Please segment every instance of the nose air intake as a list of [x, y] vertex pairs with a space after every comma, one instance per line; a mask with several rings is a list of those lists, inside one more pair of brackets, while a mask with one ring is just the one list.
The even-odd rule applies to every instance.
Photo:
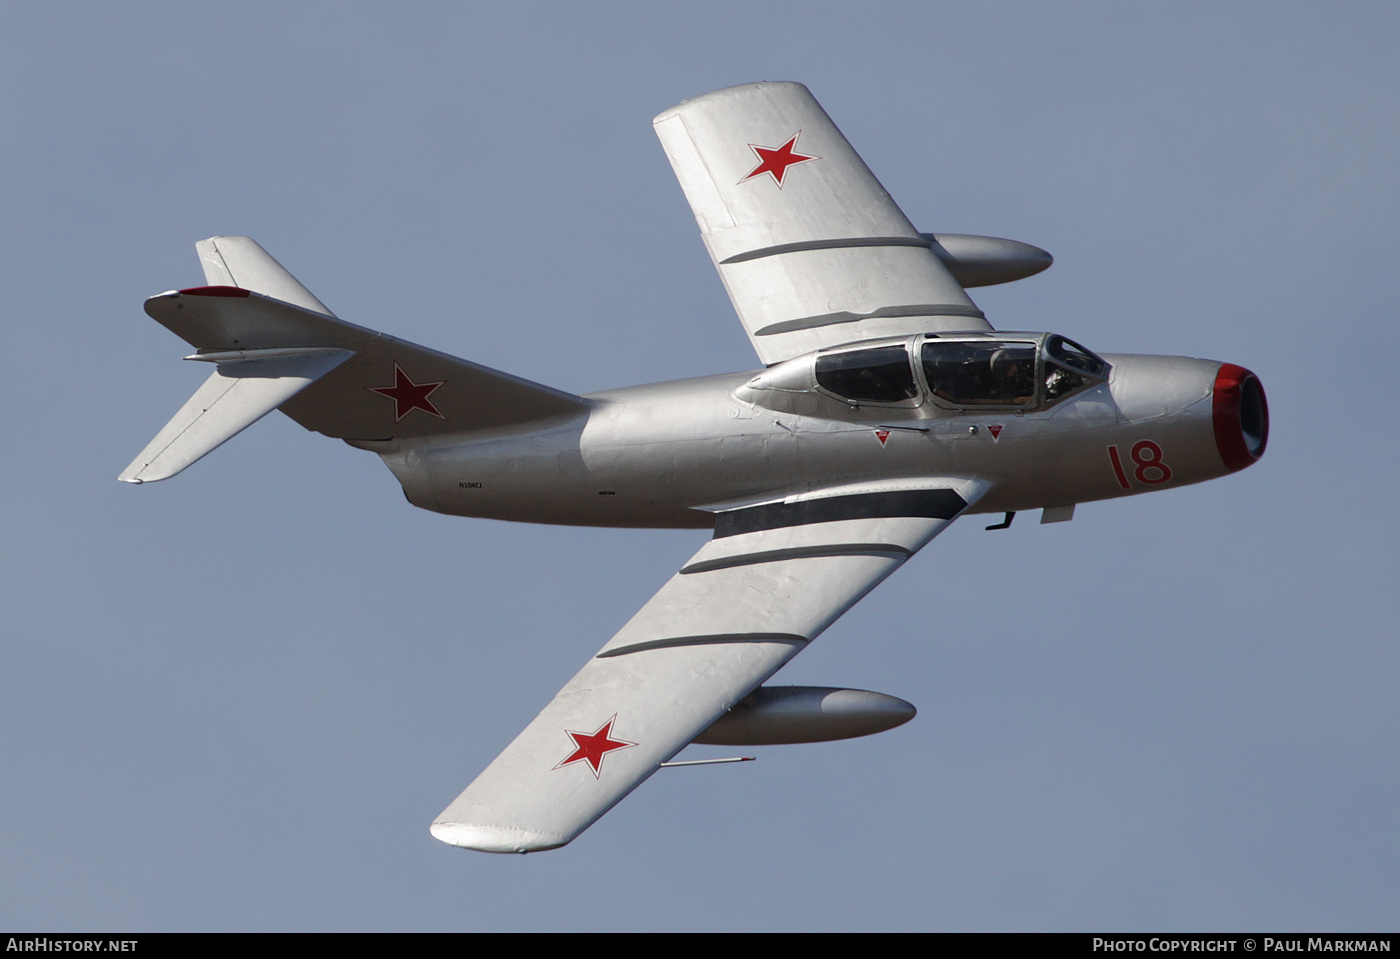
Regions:
[[1266, 397], [1259, 379], [1250, 371], [1234, 364], [1222, 364], [1217, 374], [1213, 392], [1213, 422], [1217, 447], [1225, 466], [1232, 472], [1242, 470], [1262, 457], [1266, 447], [1268, 432], [1268, 413]]

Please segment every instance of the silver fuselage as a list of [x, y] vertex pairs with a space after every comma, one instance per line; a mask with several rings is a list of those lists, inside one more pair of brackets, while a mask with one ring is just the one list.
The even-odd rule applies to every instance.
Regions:
[[1228, 364], [1185, 357], [1107, 354], [1107, 377], [1053, 403], [1041, 401], [1022, 409], [961, 407], [936, 400], [922, 377], [918, 396], [900, 404], [852, 403], [818, 387], [810, 376], [810, 355], [761, 371], [657, 383], [590, 394], [586, 414], [524, 431], [487, 431], [363, 445], [381, 454], [414, 505], [442, 513], [516, 521], [592, 526], [709, 527], [716, 511], [819, 488], [915, 477], [975, 477], [991, 483], [975, 512], [995, 512], [1057, 507], [1200, 482], [1235, 470], [1222, 446], [1220, 379]]

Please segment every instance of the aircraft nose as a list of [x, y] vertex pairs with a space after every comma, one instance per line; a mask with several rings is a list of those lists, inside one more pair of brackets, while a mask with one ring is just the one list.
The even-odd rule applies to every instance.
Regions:
[[1227, 363], [1221, 365], [1215, 379], [1213, 391], [1213, 423], [1217, 448], [1226, 467], [1232, 472], [1241, 470], [1257, 461], [1264, 454], [1268, 433], [1268, 413], [1266, 397], [1261, 383], [1253, 373], [1242, 367]]

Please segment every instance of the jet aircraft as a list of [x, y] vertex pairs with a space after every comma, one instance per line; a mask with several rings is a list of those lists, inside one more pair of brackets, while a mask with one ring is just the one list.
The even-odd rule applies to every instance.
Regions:
[[1234, 364], [1183, 357], [1099, 354], [1057, 333], [995, 331], [965, 289], [1022, 279], [1050, 266], [1050, 255], [1028, 244], [989, 237], [923, 233], [910, 223], [804, 85], [770, 82], [731, 87], [683, 103], [658, 115], [653, 124], [698, 223], [705, 245], [764, 368], [577, 396], [341, 321], [250, 238], [216, 237], [196, 243], [208, 286], [157, 294], [144, 304], [148, 314], [197, 349], [189, 358], [214, 366], [206, 382], [119, 478], [139, 484], [173, 476], [275, 408], [310, 429], [380, 455], [414, 505], [446, 514], [554, 524], [713, 529], [713, 535], [432, 824], [432, 834], [446, 843], [484, 851], [524, 853], [566, 845], [691, 742], [744, 745], [823, 741], [873, 733], [909, 720], [914, 707], [891, 696], [860, 690], [764, 685], [776, 672], [869, 591], [964, 513], [1001, 514], [1004, 528], [1018, 511], [1042, 510], [1041, 523], [1069, 520], [1078, 503], [1183, 486], [1244, 469], [1264, 454], [1268, 429], [1266, 397], [1257, 376]]

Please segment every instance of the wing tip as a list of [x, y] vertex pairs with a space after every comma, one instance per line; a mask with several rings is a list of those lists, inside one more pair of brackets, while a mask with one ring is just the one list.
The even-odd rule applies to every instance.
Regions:
[[809, 96], [810, 94], [805, 85], [797, 81], [781, 80], [762, 80], [722, 88], [684, 100], [656, 115], [653, 120], [654, 126], [675, 115], [684, 108], [692, 107], [701, 102], [743, 96], [752, 92], [765, 89], [774, 90], [778, 88], [798, 88]]
[[181, 472], [189, 463], [171, 469], [168, 464], [158, 464], [154, 461], [134, 464], [118, 476], [118, 481], [133, 485], [142, 485], [167, 479]]
[[565, 845], [573, 838], [519, 827], [465, 823], [440, 820], [433, 823], [429, 830], [433, 837], [449, 845], [485, 852], [522, 854], [553, 849]]

